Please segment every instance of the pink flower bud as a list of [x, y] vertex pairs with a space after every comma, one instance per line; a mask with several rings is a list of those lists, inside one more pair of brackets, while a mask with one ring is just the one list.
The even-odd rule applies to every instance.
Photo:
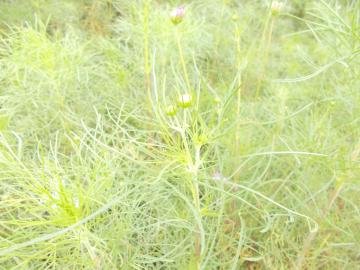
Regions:
[[185, 9], [184, 5], [173, 10], [170, 14], [170, 18], [173, 24], [176, 25], [182, 22], [183, 19], [185, 15]]

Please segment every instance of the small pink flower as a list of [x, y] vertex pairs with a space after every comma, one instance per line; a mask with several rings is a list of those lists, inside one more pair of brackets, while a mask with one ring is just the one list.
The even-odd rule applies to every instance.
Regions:
[[219, 182], [228, 186], [231, 186], [232, 187], [231, 190], [236, 191], [238, 189], [236, 185], [229, 180], [230, 179], [226, 177], [219, 172], [215, 172], [212, 176], [212, 179], [217, 182]]
[[223, 176], [220, 172], [216, 172], [212, 175], [212, 179], [216, 181], [220, 181], [223, 180], [224, 177]]
[[181, 23], [185, 15], [185, 7], [183, 6], [181, 6], [173, 10], [170, 14], [170, 18], [174, 25]]

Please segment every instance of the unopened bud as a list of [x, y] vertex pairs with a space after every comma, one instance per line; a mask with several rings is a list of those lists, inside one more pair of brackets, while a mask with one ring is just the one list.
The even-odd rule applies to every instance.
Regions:
[[173, 10], [170, 14], [170, 18], [173, 24], [176, 25], [182, 22], [183, 19], [185, 15], [185, 9], [184, 5]]
[[180, 96], [178, 101], [178, 105], [182, 108], [187, 108], [191, 106], [192, 102], [192, 96], [189, 94], [184, 94]]
[[273, 1], [271, 5], [271, 12], [273, 16], [275, 16], [279, 14], [283, 8], [284, 4], [283, 2]]
[[169, 105], [166, 109], [166, 114], [169, 116], [175, 116], [178, 110], [176, 106], [172, 105]]

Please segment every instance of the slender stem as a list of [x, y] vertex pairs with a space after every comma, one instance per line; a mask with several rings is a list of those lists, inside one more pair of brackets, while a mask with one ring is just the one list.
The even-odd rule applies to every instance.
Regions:
[[[176, 121], [180, 128], [180, 132], [188, 159], [188, 167], [191, 172], [192, 176], [191, 183], [191, 187], [190, 187], [193, 198], [193, 202], [198, 214], [200, 215], [200, 199], [198, 179], [198, 172], [201, 165], [201, 145], [196, 145], [195, 150], [194, 159], [192, 156], [186, 137], [185, 131], [187, 126], [187, 122], [186, 111], [184, 111], [183, 125], [181, 126], [176, 118]], [[201, 243], [200, 239], [201, 239], [200, 231], [198, 226], [196, 226], [194, 239], [195, 247], [195, 251], [196, 269], [201, 269]]]
[[[201, 158], [200, 154], [201, 146], [199, 145], [200, 146], [196, 146], [195, 153], [194, 175], [193, 181], [194, 197], [194, 204], [197, 210], [198, 214], [200, 214], [200, 199], [199, 194], [198, 175], [198, 171], [200, 167], [201, 162]], [[195, 237], [195, 254], [197, 269], [200, 269], [201, 263], [201, 255], [200, 232], [198, 227], [196, 228]]]
[[[185, 149], [187, 157], [189, 160], [189, 164], [191, 164], [193, 163], [189, 146], [186, 139], [185, 129], [186, 127], [186, 123], [184, 120], [183, 125], [180, 124], [177, 118], [175, 118], [176, 123], [179, 128], [179, 130]], [[186, 113], [185, 111], [184, 114]]]
[[[187, 142], [185, 131], [187, 127], [187, 112], [188, 111], [184, 110], [183, 126], [180, 128], [181, 132], [181, 136], [187, 153], [188, 159], [188, 165], [190, 170], [192, 174], [191, 188], [194, 204], [198, 214], [200, 215], [200, 199], [199, 194], [198, 175], [198, 171], [200, 167], [201, 161], [200, 151], [201, 147], [199, 144], [195, 148], [195, 160], [193, 160], [191, 152]], [[177, 27], [175, 30], [176, 41], [179, 53], [180, 61], [183, 71], [188, 92], [191, 92], [191, 86], [185, 61], [183, 50], [181, 43], [180, 34]], [[197, 225], [196, 229], [194, 242], [195, 244], [195, 251], [196, 269], [201, 269], [201, 237], [199, 229]]]
[[[256, 93], [255, 97], [258, 98], [260, 91], [260, 87], [262, 82], [264, 78], [264, 73], [267, 67], [268, 62], [268, 58], [271, 44], [273, 30], [274, 24], [274, 18], [272, 17], [270, 17], [270, 25], [268, 19], [266, 22], [263, 34], [263, 39], [262, 37], [263, 42], [266, 42], [265, 47], [264, 57], [264, 61], [262, 67], [257, 83]], [[265, 35], [266, 31], [269, 27], [268, 33], [267, 40], [265, 40]]]
[[225, 9], [226, 4], [225, 1], [223, 1], [221, 10], [219, 18], [219, 22], [217, 26], [216, 32], [214, 45], [216, 53], [218, 50], [218, 48], [220, 37], [219, 37], [222, 30], [223, 28], [223, 24], [222, 26], [223, 20]]
[[270, 26], [268, 38], [265, 51], [264, 64], [265, 69], [268, 63], [269, 52], [270, 50], [272, 38], [274, 23], [275, 21], [272, 17], [270, 24]]
[[[237, 96], [237, 106], [236, 113], [237, 118], [238, 120], [240, 116], [241, 102], [241, 87], [242, 82], [241, 77], [241, 70], [240, 72], [241, 66], [241, 58], [240, 54], [241, 54], [240, 35], [240, 31], [238, 26], [236, 26], [237, 46], [237, 55], [238, 67], [237, 67], [239, 75], [238, 89]], [[237, 125], [236, 134], [236, 138], [235, 151], [238, 151], [239, 149], [240, 140], [239, 136], [240, 132], [240, 124]]]
[[177, 27], [175, 30], [175, 32], [176, 40], [178, 48], [180, 60], [182, 67], [186, 83], [189, 92], [191, 91], [191, 87], [189, 79], [188, 74], [184, 57], [183, 50], [181, 44], [180, 35]]
[[143, 23], [144, 29], [144, 60], [145, 78], [145, 82], [148, 98], [149, 114], [150, 116], [152, 112], [151, 97], [151, 71], [149, 57], [149, 2], [148, 0], [144, 6], [144, 19]]

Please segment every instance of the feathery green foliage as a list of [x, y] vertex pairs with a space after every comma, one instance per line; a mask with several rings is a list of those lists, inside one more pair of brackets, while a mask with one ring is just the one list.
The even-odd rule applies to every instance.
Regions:
[[[355, 0], [285, 1], [279, 12], [271, 9], [275, 1], [195, 0], [185, 2], [152, 0], [40, 0], [32, 1], [4, 0], [0, 5], [0, 269], [311, 269], [359, 269], [360, 261], [360, 199], [358, 195], [360, 190], [360, 2]], [[169, 12], [183, 4], [186, 14], [173, 25]]]

